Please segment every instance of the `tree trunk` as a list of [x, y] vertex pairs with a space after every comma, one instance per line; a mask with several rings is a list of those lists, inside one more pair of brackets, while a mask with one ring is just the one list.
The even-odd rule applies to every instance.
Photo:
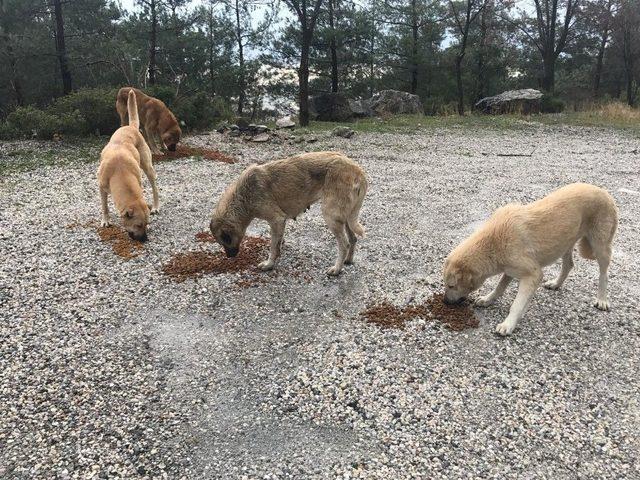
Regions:
[[150, 37], [149, 60], [148, 74], [149, 74], [149, 85], [155, 85], [156, 81], [156, 73], [157, 67], [156, 62], [157, 40], [157, 27], [158, 29], [157, 21], [156, 0], [151, 0], [150, 4], [151, 14], [151, 28]]
[[68, 64], [68, 61], [65, 44], [64, 23], [62, 9], [61, 0], [53, 0], [55, 19], [55, 27], [56, 53], [59, 61], [61, 76], [63, 87], [63, 92], [65, 95], [71, 92], [72, 88], [72, 79]]
[[601, 73], [602, 75], [603, 61], [604, 55], [608, 39], [609, 31], [606, 26], [602, 33], [601, 39], [598, 51], [596, 63], [596, 68], [594, 78], [594, 97], [598, 99], [600, 95]]
[[457, 105], [459, 115], [464, 115], [464, 96], [462, 80], [462, 74], [461, 67], [463, 56], [458, 55], [456, 58], [456, 78], [458, 101], [458, 107]]
[[244, 46], [242, 40], [242, 31], [240, 17], [240, 9], [239, 0], [235, 0], [236, 28], [236, 38], [238, 46], [239, 75], [238, 82], [239, 93], [238, 100], [238, 115], [242, 116], [246, 97], [246, 80], [244, 54]]
[[309, 56], [312, 37], [312, 32], [307, 28], [303, 28], [300, 65], [298, 72], [299, 86], [299, 121], [301, 126], [308, 126], [309, 122]]
[[334, 22], [334, 0], [329, 0], [329, 21], [331, 33], [330, 45], [331, 65], [331, 90], [333, 93], [337, 93], [339, 88], [338, 67], [338, 62], [336, 40], [336, 32]]
[[410, 68], [411, 74], [410, 93], [416, 94], [418, 81], [418, 31], [419, 27], [418, 23], [417, 0], [411, 0], [412, 16], [412, 34], [411, 57], [411, 63]]
[[478, 51], [478, 61], [477, 65], [478, 69], [478, 80], [476, 96], [476, 100], [479, 100], [485, 97], [486, 79], [485, 64], [484, 59], [487, 42], [487, 34], [488, 30], [486, 18], [489, 10], [489, 5], [487, 2], [487, 5], [481, 14], [480, 23], [480, 43]]
[[213, 8], [211, 5], [210, 7], [208, 19], [208, 28], [209, 26], [208, 39], [209, 43], [208, 47], [209, 65], [209, 73], [210, 91], [211, 95], [215, 95], [215, 86], [214, 79], [215, 81], [214, 68], [214, 49], [213, 26]]
[[553, 54], [546, 54], [543, 59], [543, 72], [542, 87], [544, 91], [552, 95], [554, 91], [555, 77], [555, 58]]

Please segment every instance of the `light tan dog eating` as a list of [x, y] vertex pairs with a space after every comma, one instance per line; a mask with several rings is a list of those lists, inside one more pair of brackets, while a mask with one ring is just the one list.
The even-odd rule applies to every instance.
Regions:
[[444, 264], [445, 303], [456, 303], [481, 286], [487, 278], [502, 273], [502, 277], [492, 292], [476, 301], [477, 306], [488, 306], [503, 294], [513, 277], [519, 280], [518, 292], [507, 318], [495, 328], [499, 334], [507, 335], [512, 333], [527, 307], [542, 279], [542, 268], [562, 258], [561, 272], [556, 279], [545, 284], [545, 288], [558, 289], [562, 285], [573, 266], [573, 247], [579, 241], [580, 254], [585, 258], [597, 260], [600, 271], [598, 292], [595, 306], [601, 310], [608, 310], [609, 306], [607, 299], [607, 272], [612, 252], [612, 243], [618, 224], [617, 208], [612, 197], [605, 190], [589, 184], [575, 183], [556, 190], [547, 196], [528, 205], [508, 205], [497, 210], [488, 221], [450, 253]]
[[[159, 197], [156, 182], [156, 173], [152, 164], [151, 152], [139, 130], [139, 124], [135, 94], [131, 91], [128, 96], [127, 105], [130, 125], [119, 128], [112, 136], [109, 142], [102, 151], [98, 173], [98, 180], [101, 198], [102, 214], [102, 226], [110, 225], [108, 205], [108, 194], [112, 195], [114, 203], [121, 217], [123, 227], [133, 239], [143, 241], [147, 239], [147, 229], [150, 213], [155, 213], [159, 211]], [[141, 168], [150, 181], [153, 193], [153, 207], [151, 211], [144, 199], [141, 180]]]
[[142, 126], [144, 136], [149, 146], [154, 154], [162, 155], [159, 146], [174, 152], [182, 134], [180, 127], [174, 115], [162, 101], [153, 97], [147, 95], [140, 90], [130, 87], [123, 87], [118, 91], [116, 103], [116, 108], [119, 114], [122, 126], [126, 126], [126, 121], [128, 96], [131, 91], [135, 92], [137, 106], [139, 111], [139, 122]]
[[210, 225], [211, 232], [230, 258], [236, 256], [248, 225], [255, 218], [266, 220], [270, 224], [271, 234], [270, 254], [267, 260], [259, 264], [259, 269], [268, 270], [273, 268], [280, 254], [284, 230], [287, 219], [294, 219], [318, 200], [322, 200], [322, 212], [325, 222], [336, 238], [338, 245], [338, 255], [334, 266], [327, 270], [327, 275], [338, 275], [345, 263], [352, 263], [357, 237], [365, 234], [357, 219], [367, 190], [367, 179], [362, 168], [344, 155], [336, 152], [317, 152], [303, 154], [285, 159], [248, 167], [233, 184], [228, 187], [221, 197], [214, 211]]

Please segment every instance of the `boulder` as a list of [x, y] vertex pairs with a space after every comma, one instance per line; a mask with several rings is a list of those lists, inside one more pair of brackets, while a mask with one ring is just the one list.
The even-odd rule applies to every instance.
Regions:
[[375, 94], [368, 102], [373, 113], [377, 115], [394, 114], [420, 114], [424, 113], [424, 109], [419, 97], [416, 95], [405, 92], [393, 90], [384, 90]]
[[322, 121], [333, 121], [340, 122], [348, 120], [352, 117], [352, 113], [349, 101], [346, 96], [340, 93], [323, 93], [310, 98], [310, 110], [317, 120]]
[[251, 138], [252, 143], [253, 142], [257, 142], [261, 143], [264, 142], [268, 142], [270, 139], [270, 135], [267, 133], [259, 133]]
[[243, 117], [237, 117], [235, 120], [235, 124], [241, 131], [245, 131], [249, 129], [250, 124], [249, 120]]
[[369, 117], [373, 115], [373, 113], [371, 109], [370, 100], [359, 100], [349, 99], [349, 106], [354, 117]]
[[337, 136], [345, 138], [351, 138], [355, 133], [355, 131], [348, 127], [344, 126], [338, 126], [332, 130], [332, 134], [333, 136]]
[[256, 134], [268, 132], [269, 128], [265, 125], [261, 125], [251, 124], [248, 126], [248, 130], [252, 133]]
[[482, 98], [475, 104], [475, 108], [483, 113], [494, 114], [512, 113], [515, 112], [527, 114], [540, 112], [540, 110], [543, 93], [535, 89], [509, 90], [495, 96]]
[[296, 125], [294, 121], [292, 121], [290, 117], [285, 117], [278, 119], [276, 122], [276, 127], [279, 128], [284, 128], [293, 129]]

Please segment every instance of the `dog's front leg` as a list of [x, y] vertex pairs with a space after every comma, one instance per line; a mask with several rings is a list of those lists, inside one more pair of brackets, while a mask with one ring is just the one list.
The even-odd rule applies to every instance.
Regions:
[[503, 274], [500, 280], [493, 291], [487, 295], [484, 296], [477, 299], [475, 303], [476, 305], [481, 307], [490, 305], [494, 303], [496, 299], [502, 296], [512, 279], [513, 278], [507, 275], [508, 274]]
[[261, 270], [266, 271], [273, 269], [277, 260], [280, 255], [282, 240], [285, 228], [286, 220], [282, 217], [270, 222], [271, 239], [269, 256], [267, 260], [260, 263], [258, 266]]
[[512, 333], [521, 317], [524, 313], [532, 297], [539, 285], [542, 279], [542, 273], [538, 270], [537, 272], [520, 278], [518, 292], [507, 317], [503, 322], [497, 325], [496, 332], [502, 335], [508, 335]]
[[101, 203], [102, 215], [101, 226], [104, 227], [110, 226], [110, 222], [108, 204], [108, 192], [102, 188], [100, 188]]

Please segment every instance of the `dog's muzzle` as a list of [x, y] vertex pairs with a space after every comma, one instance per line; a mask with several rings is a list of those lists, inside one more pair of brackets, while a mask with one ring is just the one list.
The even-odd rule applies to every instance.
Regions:
[[145, 242], [149, 239], [148, 238], [146, 231], [145, 233], [141, 235], [137, 235], [131, 232], [128, 232], [130, 238], [136, 240], [136, 241]]
[[448, 305], [458, 305], [465, 301], [466, 299], [466, 297], [460, 297], [456, 299], [451, 299], [449, 298], [445, 295], [443, 299], [443, 302]]
[[231, 257], [235, 257], [238, 255], [239, 249], [237, 248], [225, 248], [225, 252], [227, 256], [228, 257], [233, 258]]
[[172, 144], [167, 147], [169, 151], [173, 152], [177, 151], [176, 150], [177, 145], [176, 144]]

